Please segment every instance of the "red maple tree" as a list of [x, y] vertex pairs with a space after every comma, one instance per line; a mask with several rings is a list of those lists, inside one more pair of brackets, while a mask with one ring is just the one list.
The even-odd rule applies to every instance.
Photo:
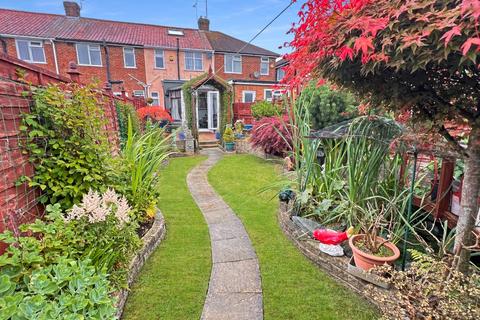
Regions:
[[[462, 199], [463, 212], [458, 219], [455, 249], [458, 270], [467, 269], [471, 246], [474, 242], [473, 229], [478, 210], [478, 199], [480, 187], [480, 63], [477, 59], [480, 52], [480, 0], [307, 0], [299, 13], [299, 23], [293, 26], [294, 39], [289, 45], [295, 50], [286, 57], [290, 63], [286, 70], [285, 82], [296, 87], [304, 85], [312, 79], [326, 79], [356, 92], [372, 105], [383, 107], [398, 114], [408, 113], [412, 122], [426, 130], [433, 131], [442, 136], [465, 161], [464, 181]], [[470, 127], [467, 145], [462, 144], [449, 128], [453, 124]]]

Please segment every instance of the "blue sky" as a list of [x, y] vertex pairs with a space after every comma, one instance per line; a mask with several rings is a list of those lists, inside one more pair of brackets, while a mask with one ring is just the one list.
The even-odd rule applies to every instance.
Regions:
[[[184, 27], [196, 27], [197, 13], [193, 6], [196, 0], [79, 0], [82, 4], [82, 16], [103, 19], [136, 22]], [[211, 29], [220, 31], [246, 41], [250, 40], [254, 35], [288, 4], [291, 0], [208, 0], [208, 16], [211, 21]], [[291, 35], [285, 35], [291, 26], [292, 22], [297, 22], [298, 18], [297, 14], [303, 1], [299, 0], [260, 36], [252, 43], [279, 53], [286, 53], [289, 49], [278, 49], [285, 42], [291, 40]], [[63, 0], [0, 0], [0, 7], [12, 9], [31, 11], [64, 14]], [[205, 0], [198, 0], [198, 15], [205, 15]]]

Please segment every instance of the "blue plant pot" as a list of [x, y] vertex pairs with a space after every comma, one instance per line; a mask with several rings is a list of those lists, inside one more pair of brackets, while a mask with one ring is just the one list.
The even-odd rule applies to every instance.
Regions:
[[225, 142], [225, 150], [228, 151], [234, 151], [235, 147], [235, 142]]
[[244, 138], [244, 134], [240, 133], [235, 133], [235, 138], [239, 139], [243, 139]]
[[216, 140], [220, 140], [221, 136], [219, 131], [217, 131], [216, 133], [215, 131], [215, 136]]

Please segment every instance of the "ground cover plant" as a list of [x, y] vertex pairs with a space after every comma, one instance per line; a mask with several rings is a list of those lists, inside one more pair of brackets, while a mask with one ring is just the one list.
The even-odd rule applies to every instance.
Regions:
[[159, 206], [166, 220], [168, 231], [165, 238], [146, 263], [133, 287], [128, 299], [123, 317], [127, 320], [134, 319], [145, 320], [152, 319], [176, 319], [195, 320], [200, 318], [202, 311], [209, 280], [211, 267], [211, 261], [210, 240], [207, 226], [201, 213], [189, 193], [186, 183], [186, 176], [191, 169], [205, 159], [205, 157], [173, 158], [167, 167], [160, 174], [160, 197]]
[[[413, 123], [412, 128], [426, 135], [429, 142], [434, 140], [447, 143], [448, 147], [464, 158], [465, 168], [462, 192], [462, 213], [459, 217], [456, 232], [455, 250], [456, 256], [454, 263], [458, 270], [467, 272], [472, 246], [476, 241], [472, 232], [478, 211], [478, 198], [480, 187], [480, 146], [477, 142], [480, 136], [479, 90], [478, 86], [480, 75], [478, 59], [480, 40], [478, 25], [480, 10], [477, 1], [463, 0], [450, 1], [444, 0], [411, 1], [367, 0], [337, 1], [308, 0], [299, 14], [300, 21], [292, 30], [295, 36], [291, 44], [294, 50], [288, 58], [290, 63], [286, 70], [286, 81], [293, 86], [301, 85], [312, 79], [325, 79], [361, 95], [371, 105], [403, 115]], [[452, 125], [466, 129], [467, 144], [463, 145], [458, 137], [446, 128]]]
[[242, 220], [251, 240], [259, 260], [262, 282], [264, 309], [264, 316], [266, 320], [283, 319], [375, 319], [378, 315], [374, 308], [366, 302], [337, 283], [311, 263], [285, 237], [278, 225], [277, 219], [278, 203], [275, 190], [269, 188], [266, 192], [259, 192], [279, 179], [279, 168], [269, 162], [247, 154], [237, 156], [226, 156], [208, 173], [209, 181], [216, 190]]

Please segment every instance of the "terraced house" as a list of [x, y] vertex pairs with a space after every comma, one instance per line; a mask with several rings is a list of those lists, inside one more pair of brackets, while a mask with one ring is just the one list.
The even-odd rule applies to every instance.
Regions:
[[[234, 88], [234, 102], [252, 102], [258, 100], [271, 100], [275, 94], [275, 60], [278, 54], [216, 31], [211, 31], [209, 27], [210, 21], [202, 16], [198, 21], [198, 29], [194, 29], [94, 19], [82, 17], [80, 7], [76, 2], [64, 1], [65, 15], [38, 13], [0, 9], [0, 40], [3, 53], [40, 66], [61, 75], [65, 76], [72, 62], [76, 63], [82, 83], [97, 80], [100, 86], [109, 83], [112, 87], [114, 94], [120, 95], [122, 90], [129, 96], [149, 97], [153, 99], [152, 105], [164, 106], [169, 109], [174, 119], [180, 121], [185, 117], [181, 96], [178, 89], [184, 82], [209, 71], [229, 82]], [[218, 116], [218, 99], [208, 98], [206, 106], [201, 106], [209, 123], [218, 126], [218, 122], [208, 118]], [[219, 129], [214, 126], [208, 126], [204, 129]], [[214, 97], [214, 94], [207, 93], [207, 97]]]

